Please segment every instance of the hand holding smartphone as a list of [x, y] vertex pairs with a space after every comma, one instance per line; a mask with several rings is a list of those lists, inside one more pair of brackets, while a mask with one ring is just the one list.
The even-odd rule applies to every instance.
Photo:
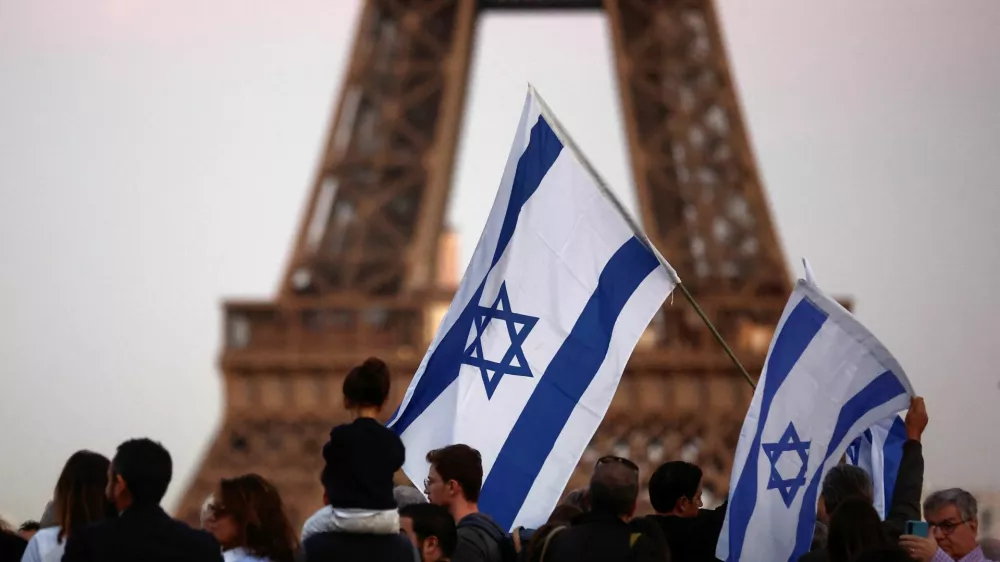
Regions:
[[929, 526], [927, 522], [921, 521], [911, 521], [906, 521], [904, 534], [926, 538], [929, 536]]

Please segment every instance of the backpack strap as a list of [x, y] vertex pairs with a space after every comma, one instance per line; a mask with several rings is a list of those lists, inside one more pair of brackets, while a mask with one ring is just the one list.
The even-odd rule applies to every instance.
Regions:
[[551, 539], [557, 534], [566, 528], [566, 526], [558, 526], [551, 530], [549, 534], [545, 538], [542, 548], [540, 557], [538, 562], [544, 562], [546, 554], [550, 544]]
[[630, 538], [629, 545], [630, 549], [634, 547], [636, 545], [635, 544], [642, 535], [641, 533], [631, 533]]
[[521, 539], [520, 534], [521, 527], [519, 527], [514, 529], [514, 530], [511, 534], [512, 539], [515, 550], [515, 552], [520, 553], [522, 549]]

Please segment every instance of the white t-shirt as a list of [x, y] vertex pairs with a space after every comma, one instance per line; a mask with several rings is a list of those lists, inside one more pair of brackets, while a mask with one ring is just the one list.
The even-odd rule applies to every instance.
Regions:
[[38, 531], [31, 539], [22, 557], [21, 562], [61, 562], [65, 547], [65, 540], [60, 542], [58, 538], [60, 531], [60, 527], [50, 527]]

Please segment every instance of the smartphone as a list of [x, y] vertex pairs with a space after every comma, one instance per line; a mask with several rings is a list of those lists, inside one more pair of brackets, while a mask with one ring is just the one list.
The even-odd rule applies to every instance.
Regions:
[[905, 534], [908, 535], [923, 537], [928, 537], [929, 531], [928, 523], [923, 521], [911, 521], [906, 521], [905, 528]]

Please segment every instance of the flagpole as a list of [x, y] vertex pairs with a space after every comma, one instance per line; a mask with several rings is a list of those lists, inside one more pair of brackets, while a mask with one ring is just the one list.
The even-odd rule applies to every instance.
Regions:
[[538, 101], [541, 112], [559, 140], [577, 156], [580, 162], [591, 174], [595, 179], [598, 186], [614, 205], [629, 224], [633, 231], [653, 253], [699, 316], [725, 351], [728, 356], [752, 388], [756, 389], [756, 383], [738, 359], [730, 347], [682, 282], [676, 272], [652, 244], [645, 233], [634, 220], [621, 203], [608, 187], [606, 183], [572, 140], [534, 87], [529, 83], [529, 92]]

